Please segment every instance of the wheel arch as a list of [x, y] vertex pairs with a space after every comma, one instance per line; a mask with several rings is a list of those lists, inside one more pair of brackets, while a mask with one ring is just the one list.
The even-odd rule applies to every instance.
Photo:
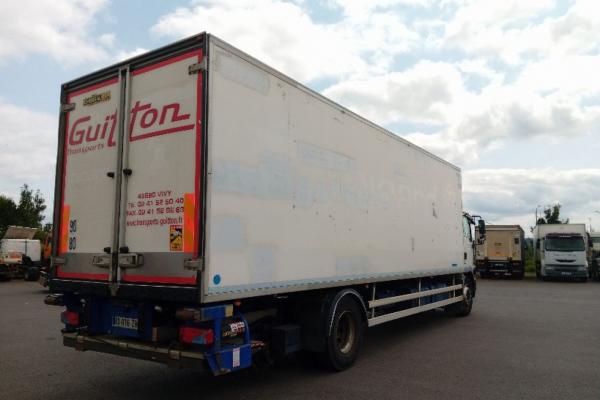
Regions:
[[331, 295], [328, 301], [323, 302], [325, 303], [328, 310], [326, 320], [326, 335], [330, 336], [332, 331], [334, 315], [341, 300], [347, 297], [353, 299], [360, 307], [362, 311], [361, 316], [363, 322], [367, 327], [367, 307], [362, 295], [359, 292], [352, 288], [345, 288]]

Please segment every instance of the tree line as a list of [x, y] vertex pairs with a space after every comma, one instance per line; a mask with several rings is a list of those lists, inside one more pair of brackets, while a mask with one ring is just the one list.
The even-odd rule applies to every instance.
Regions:
[[4, 195], [0, 195], [0, 239], [4, 234], [8, 226], [14, 225], [28, 227], [37, 228], [36, 238], [43, 239], [47, 233], [51, 230], [51, 224], [48, 223], [43, 226], [44, 212], [47, 207], [42, 194], [39, 189], [35, 190], [31, 189], [26, 183], [20, 189], [19, 201], [15, 202], [12, 198]]

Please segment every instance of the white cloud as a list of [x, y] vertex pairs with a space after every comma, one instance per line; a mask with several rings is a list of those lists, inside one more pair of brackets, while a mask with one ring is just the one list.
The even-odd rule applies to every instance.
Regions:
[[[17, 200], [20, 186], [24, 183], [29, 184], [31, 188], [40, 188], [46, 200], [46, 204], [50, 206], [52, 202], [57, 140], [57, 117], [13, 105], [0, 98], [0, 118], [3, 122], [0, 138], [0, 192]], [[51, 211], [47, 211], [45, 215], [50, 216]]]
[[[463, 172], [463, 196], [465, 209], [478, 214], [495, 224], [512, 223], [519, 223], [528, 232], [529, 227], [534, 223], [536, 206], [541, 205], [539, 212], [546, 206], [561, 202], [561, 218], [569, 218], [571, 222], [588, 223], [588, 218], [595, 218], [594, 210], [600, 210], [600, 169], [585, 169], [563, 170], [551, 168], [543, 169], [480, 169]], [[596, 225], [600, 227], [600, 219]]]
[[513, 64], [522, 64], [525, 60], [543, 57], [560, 57], [573, 54], [585, 54], [599, 50], [598, 33], [600, 29], [600, 14], [595, 0], [578, 0], [573, 3], [564, 15], [544, 17], [544, 13], [551, 12], [557, 7], [557, 3], [551, 0], [529, 1], [507, 0], [505, 1], [469, 1], [457, 10], [452, 20], [446, 25], [444, 37], [437, 44], [441, 46], [459, 49], [471, 55], [499, 57], [506, 62]]
[[100, 32], [96, 34], [100, 15], [108, 9], [109, 0], [23, 0], [19, 1], [0, 1], [0, 66], [14, 60], [24, 60], [29, 54], [36, 54], [47, 55], [62, 65], [67, 67], [87, 63], [95, 65], [114, 61], [114, 54], [119, 53], [115, 48], [117, 42], [115, 34], [111, 32], [103, 32], [100, 26]]
[[161, 17], [152, 30], [158, 36], [180, 37], [204, 31], [209, 31], [296, 79], [304, 82], [322, 78], [344, 78], [355, 75], [387, 71], [396, 55], [409, 51], [415, 46], [418, 36], [407, 28], [397, 13], [367, 7], [364, 14], [346, 13], [344, 18], [336, 23], [328, 24], [315, 23], [303, 5], [276, 0], [235, 1], [231, 0], [209, 0], [192, 2], [189, 7], [181, 7]]
[[460, 73], [452, 64], [436, 62], [423, 61], [406, 71], [390, 73], [371, 77], [345, 80], [326, 89], [323, 94], [333, 99], [380, 124], [389, 124], [401, 121], [406, 121], [420, 123], [447, 124], [452, 117], [451, 114], [455, 104], [468, 95], [463, 87]]

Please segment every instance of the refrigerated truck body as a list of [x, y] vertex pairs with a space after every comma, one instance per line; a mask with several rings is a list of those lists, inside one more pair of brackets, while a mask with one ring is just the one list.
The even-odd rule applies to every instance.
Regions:
[[307, 88], [212, 35], [200, 34], [62, 85], [54, 216], [55, 232], [48, 304], [64, 306], [64, 344], [80, 350], [93, 350], [190, 367], [208, 366], [217, 375], [247, 367], [257, 358], [282, 356], [299, 350], [313, 352], [337, 371], [349, 367], [357, 357], [365, 328], [438, 307], [455, 315], [469, 314], [476, 288], [473, 274], [472, 227], [475, 219], [462, 212], [460, 169], [406, 141]]
[[[481, 277], [496, 276], [510, 276], [520, 280], [524, 277], [525, 261], [525, 249], [524, 230], [518, 225], [486, 225], [485, 241], [476, 245], [475, 255], [475, 260], [476, 268]], [[476, 228], [475, 234], [476, 240], [479, 238], [479, 232]]]
[[587, 234], [585, 224], [537, 224], [533, 231], [534, 245], [534, 256], [536, 268], [536, 276], [540, 279], [544, 280], [547, 278], [561, 278], [587, 280], [588, 276], [587, 247]]

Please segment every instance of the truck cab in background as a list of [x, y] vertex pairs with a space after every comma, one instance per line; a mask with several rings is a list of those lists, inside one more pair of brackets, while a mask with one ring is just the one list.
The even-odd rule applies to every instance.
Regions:
[[589, 277], [596, 280], [600, 280], [600, 232], [590, 232], [588, 236], [588, 259], [589, 273]]
[[586, 255], [587, 243], [587, 236], [584, 224], [540, 224], [535, 227], [533, 232], [534, 240], [534, 255], [536, 270], [536, 275], [538, 279], [545, 280], [548, 278], [558, 278], [577, 279], [583, 281], [587, 281], [588, 275], [588, 263]]
[[464, 252], [464, 266], [471, 268], [471, 267], [475, 268], [475, 260], [476, 248], [484, 244], [486, 240], [486, 227], [485, 222], [479, 215], [471, 216], [470, 214], [463, 212], [463, 232], [464, 236], [463, 240]]

